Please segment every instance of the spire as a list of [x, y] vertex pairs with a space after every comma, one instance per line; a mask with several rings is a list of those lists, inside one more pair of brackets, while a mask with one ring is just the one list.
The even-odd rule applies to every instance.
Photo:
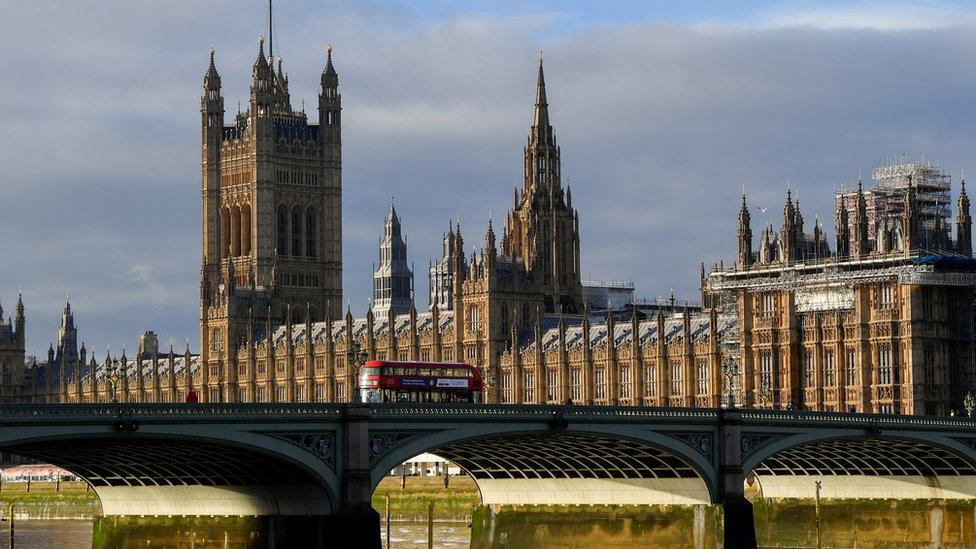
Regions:
[[548, 106], [545, 84], [542, 51], [540, 50], [535, 108], [533, 119], [533, 127], [540, 128], [544, 128], [550, 125], [549, 121]]
[[327, 56], [326, 65], [323, 71], [321, 81], [323, 87], [334, 87], [338, 85], [338, 78], [337, 73], [333, 65], [332, 54], [333, 49], [331, 44], [327, 44], [326, 49]]
[[273, 32], [274, 28], [273, 21], [273, 11], [272, 0], [268, 0], [268, 13], [269, 35], [269, 55], [273, 57]]
[[961, 181], [960, 193], [957, 203], [957, 214], [956, 223], [957, 227], [956, 241], [957, 251], [962, 254], [968, 256], [972, 256], [972, 221], [970, 213], [970, 202], [966, 192], [964, 172]]
[[749, 211], [745, 192], [743, 191], [742, 198], [742, 202], [739, 215], [738, 244], [739, 257], [738, 258], [738, 263], [741, 268], [748, 268], [752, 262], [752, 243], [751, 216]]
[[254, 80], [269, 80], [273, 79], [274, 73], [273, 67], [269, 63], [268, 59], [265, 55], [264, 50], [264, 36], [262, 35], [258, 39], [259, 47], [259, 52], [254, 64], [252, 71], [252, 76]]
[[219, 90], [221, 86], [220, 77], [215, 65], [215, 48], [211, 45], [209, 50], [210, 58], [209, 66], [204, 78], [204, 87], [211, 90], [215, 89]]

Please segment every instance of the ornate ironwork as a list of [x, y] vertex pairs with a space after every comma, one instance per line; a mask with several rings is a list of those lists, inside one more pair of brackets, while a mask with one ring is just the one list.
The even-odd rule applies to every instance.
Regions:
[[335, 432], [329, 431], [330, 432], [308, 433], [276, 433], [271, 435], [302, 447], [316, 455], [335, 472], [336, 454], [336, 437]]
[[369, 462], [371, 467], [392, 451], [402, 445], [407, 441], [423, 434], [423, 432], [407, 431], [371, 431], [369, 435]]
[[740, 442], [740, 448], [743, 460], [754, 453], [760, 448], [764, 446], [773, 440], [781, 437], [782, 435], [762, 433], [746, 433], [741, 435]]
[[711, 433], [691, 432], [686, 433], [667, 433], [672, 437], [682, 441], [696, 450], [708, 459], [710, 463], [713, 459], [713, 438]]

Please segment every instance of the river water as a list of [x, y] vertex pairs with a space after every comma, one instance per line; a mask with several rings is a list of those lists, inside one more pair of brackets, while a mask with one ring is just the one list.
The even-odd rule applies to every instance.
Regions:
[[[466, 523], [434, 523], [434, 546], [440, 548], [622, 549], [633, 547], [687, 547], [695, 549], [716, 549], [721, 547], [723, 524], [718, 506], [680, 507], [648, 506], [633, 508], [556, 508], [502, 509], [495, 513], [483, 507], [477, 510], [470, 526]], [[899, 548], [937, 547], [947, 549], [976, 547], [976, 507], [973, 502], [893, 501], [870, 500], [823, 503], [819, 522], [813, 503], [796, 499], [774, 502], [758, 501], [754, 504], [756, 532], [760, 547]], [[79, 520], [16, 520], [16, 548], [46, 548], [83, 549], [108, 547], [128, 549], [158, 547], [186, 549], [211, 548], [258, 548], [264, 545], [261, 522], [248, 517], [233, 518], [153, 519], [133, 517], [128, 522]], [[391, 547], [398, 549], [423, 549], [427, 547], [427, 523], [395, 522], [391, 524]], [[8, 548], [7, 522], [0, 525], [0, 548]], [[303, 528], [289, 529], [290, 533], [304, 536]]]
[[[93, 522], [89, 520], [20, 520], [15, 523], [15, 548], [44, 549], [91, 549], [93, 536]], [[427, 549], [427, 523], [393, 522], [391, 526], [391, 547], [398, 549]], [[433, 533], [436, 547], [448, 549], [468, 548], [470, 544], [470, 529], [465, 523], [435, 523]], [[206, 547], [235, 548], [246, 547], [241, 543], [218, 543], [196, 542], [191, 545], [196, 549]], [[3, 522], [0, 534], [0, 547], [9, 548], [8, 523]], [[190, 541], [175, 544], [165, 543], [138, 545], [154, 547], [191, 547]], [[382, 532], [384, 547], [386, 547], [386, 533], [384, 528]]]

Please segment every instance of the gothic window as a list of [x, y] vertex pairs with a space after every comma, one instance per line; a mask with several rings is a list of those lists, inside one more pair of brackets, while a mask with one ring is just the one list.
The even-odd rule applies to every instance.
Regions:
[[891, 384], [893, 379], [892, 370], [892, 358], [891, 347], [888, 345], [881, 345], [879, 349], [878, 380], [880, 384]]
[[2, 383], [6, 385], [12, 383], [12, 378], [11, 365], [10, 360], [5, 360], [2, 367]]
[[883, 284], [880, 286], [879, 305], [880, 309], [890, 309], [893, 307], [894, 295], [894, 291], [891, 284]]
[[346, 402], [347, 400], [346, 386], [345, 382], [336, 382], [336, 402]]
[[597, 368], [594, 372], [595, 381], [594, 386], [595, 399], [602, 400], [606, 398], [606, 370], [603, 368]]
[[231, 251], [230, 255], [236, 257], [241, 254], [241, 211], [239, 207], [236, 206], [231, 209]]
[[833, 351], [825, 351], [823, 359], [824, 363], [824, 378], [823, 385], [829, 387], [836, 386], [836, 374], [834, 356]]
[[296, 206], [293, 211], [291, 220], [292, 224], [291, 233], [292, 231], [292, 246], [291, 255], [296, 256], [302, 256], [302, 232], [301, 228], [302, 222], [302, 215], [300, 209]]
[[230, 212], [228, 208], [221, 208], [220, 221], [221, 247], [220, 251], [222, 256], [227, 257], [231, 256], [231, 235], [230, 231], [231, 227], [230, 216]]
[[814, 387], [814, 357], [812, 352], [808, 350], [802, 350], [803, 358], [803, 386], [807, 388]]
[[238, 402], [244, 403], [248, 403], [248, 392], [246, 387], [240, 387], [238, 390]]
[[760, 390], [774, 390], [773, 379], [773, 362], [771, 350], [762, 350], [760, 353]]
[[620, 398], [631, 398], [632, 395], [631, 390], [631, 370], [630, 366], [622, 366], [620, 369]]
[[287, 240], [288, 233], [287, 218], [288, 218], [287, 211], [283, 205], [278, 207], [277, 216], [277, 255], [287, 255], [288, 251]]
[[771, 292], [766, 293], [762, 294], [762, 313], [768, 316], [775, 314], [776, 306], [775, 293]]
[[935, 352], [934, 347], [930, 344], [926, 344], [923, 349], [923, 377], [925, 385], [933, 385], [936, 383], [935, 374]]
[[681, 381], [681, 367], [680, 363], [671, 363], [671, 383], [670, 390], [672, 395], [680, 395], [682, 392]]
[[315, 384], [314, 395], [315, 402], [325, 402], [325, 385], [321, 383]]
[[469, 330], [472, 332], [476, 332], [480, 331], [480, 312], [479, 307], [476, 305], [469, 308], [469, 319], [470, 325]]
[[251, 210], [250, 205], [245, 204], [241, 209], [240, 232], [240, 246], [242, 255], [250, 255], [251, 251]]
[[699, 361], [697, 368], [697, 395], [708, 395], [708, 377], [709, 379], [708, 364], [706, 361]]
[[256, 402], [268, 402], [268, 389], [266, 386], [262, 386], [257, 388]]
[[524, 373], [523, 396], [523, 403], [535, 403], [535, 377], [534, 372], [528, 371]]
[[657, 396], [656, 377], [656, 371], [653, 365], [645, 366], [645, 379], [644, 377], [645, 385], [645, 395], [649, 397]]
[[583, 399], [583, 394], [582, 371], [579, 369], [573, 369], [571, 373], [571, 397], [576, 402], [581, 402]]
[[512, 388], [512, 374], [507, 372], [500, 375], [501, 395], [501, 399], [503, 403], [510, 403], [513, 401]]
[[296, 385], [295, 392], [295, 402], [303, 403], [306, 402], [306, 388], [304, 384]]
[[547, 370], [546, 397], [549, 402], [553, 402], [556, 401], [557, 397], [558, 384], [557, 379], [557, 374], [556, 370]]
[[306, 237], [306, 256], [314, 259], [317, 255], [316, 250], [316, 217], [314, 208], [309, 208], [306, 214], [306, 221], [305, 225]]
[[287, 402], [287, 393], [285, 385], [277, 385], [275, 388], [276, 402]]
[[221, 333], [219, 329], [214, 329], [212, 332], [212, 337], [211, 348], [213, 353], [219, 353], [221, 349]]
[[847, 355], [845, 367], [846, 367], [846, 386], [854, 386], [856, 383], [856, 350], [852, 348], [847, 348]]

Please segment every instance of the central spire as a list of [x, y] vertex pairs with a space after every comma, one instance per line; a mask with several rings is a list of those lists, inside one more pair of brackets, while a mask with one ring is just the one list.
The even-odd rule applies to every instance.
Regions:
[[533, 119], [533, 127], [538, 128], [545, 128], [550, 125], [549, 120], [548, 105], [545, 85], [542, 50], [540, 50], [537, 84], [537, 90], [534, 114]]

